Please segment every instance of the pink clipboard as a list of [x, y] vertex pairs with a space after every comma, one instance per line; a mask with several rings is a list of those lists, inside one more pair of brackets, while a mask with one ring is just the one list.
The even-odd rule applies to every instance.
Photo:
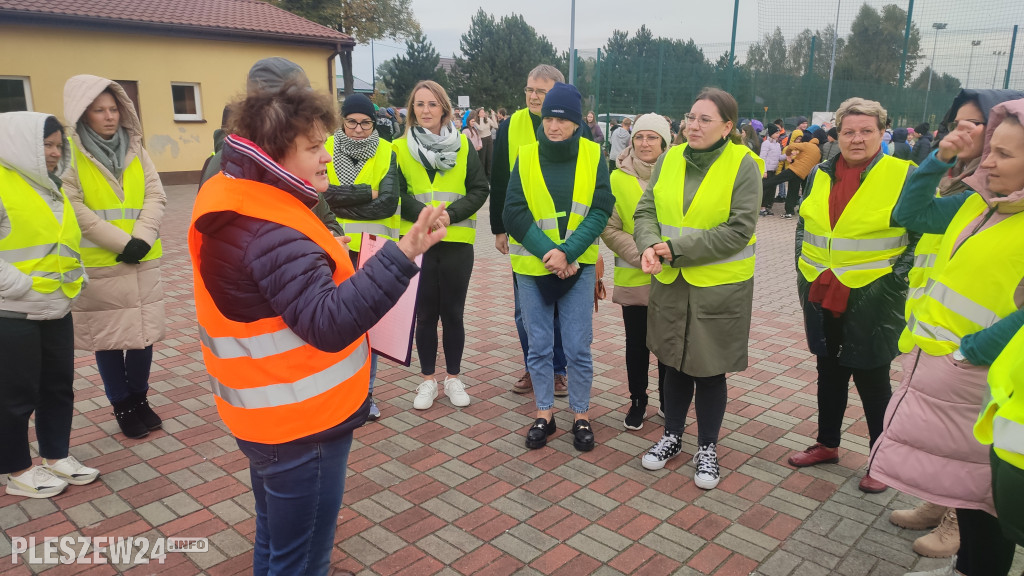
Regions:
[[[373, 352], [399, 364], [408, 367], [411, 361], [411, 354], [416, 313], [416, 299], [420, 276], [418, 272], [410, 281], [406, 290], [394, 307], [369, 330], [368, 335], [370, 345]], [[357, 267], [360, 268], [388, 242], [394, 241], [371, 234], [362, 233]], [[415, 258], [416, 265], [421, 265], [422, 255]]]

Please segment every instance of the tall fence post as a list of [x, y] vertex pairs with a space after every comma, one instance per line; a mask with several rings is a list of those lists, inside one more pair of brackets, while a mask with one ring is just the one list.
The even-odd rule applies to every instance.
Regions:
[[734, 88], [733, 81], [735, 54], [735, 48], [737, 29], [738, 14], [739, 4], [739, 0], [735, 0], [734, 6], [734, 10], [730, 48], [728, 55], [729, 59], [728, 68], [728, 91], [732, 92]]
[[[905, 28], [904, 44], [898, 80], [898, 88], [902, 89], [904, 86], [907, 55], [909, 47], [910, 31], [911, 33], [914, 0], [909, 0], [909, 4], [907, 12], [907, 18]], [[838, 35], [838, 30], [836, 32]]]
[[1018, 25], [1014, 25], [1007, 66], [1004, 78], [1003, 89], [1009, 89], [1009, 83], [1011, 75], [1012, 66], [1015, 50], [1018, 29]]
[[815, 34], [811, 39], [810, 51], [807, 69], [804, 79], [805, 102], [804, 109], [806, 113], [810, 107], [811, 84], [813, 77], [814, 55], [815, 57], [816, 43], [818, 38]]
[[657, 90], [655, 111], [661, 113], [662, 78], [663, 70], [665, 46], [665, 42], [659, 42], [659, 62], [658, 67]]
[[[600, 78], [601, 64], [601, 49], [597, 48], [597, 56], [595, 68], [595, 109], [598, 116], [600, 115], [600, 90], [601, 86], [600, 84], [601, 76]], [[595, 118], [595, 122], [599, 122], [599, 118]]]

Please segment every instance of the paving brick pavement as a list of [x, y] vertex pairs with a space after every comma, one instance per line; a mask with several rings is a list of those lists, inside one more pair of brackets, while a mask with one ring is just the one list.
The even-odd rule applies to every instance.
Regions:
[[[867, 431], [857, 394], [850, 394], [840, 463], [796, 471], [785, 463], [789, 451], [810, 445], [816, 431], [814, 365], [806, 349], [795, 295], [792, 250], [793, 220], [762, 218], [758, 225], [759, 243], [749, 369], [729, 377], [729, 401], [720, 448], [723, 479], [717, 490], [703, 492], [692, 483], [695, 423], [688, 426], [683, 455], [655, 473], [640, 467], [638, 457], [660, 437], [663, 419], [652, 415], [641, 432], [625, 432], [621, 424], [628, 398], [619, 307], [605, 301], [594, 319], [594, 378], [591, 413], [599, 446], [583, 455], [571, 447], [568, 411], [557, 413], [560, 429], [545, 450], [527, 451], [522, 440], [534, 409], [533, 398], [508, 391], [523, 369], [513, 319], [509, 264], [493, 248], [484, 208], [466, 314], [467, 333], [463, 375], [474, 403], [457, 411], [443, 394], [427, 412], [411, 409], [413, 391], [419, 382], [417, 365], [407, 368], [381, 363], [375, 395], [384, 417], [356, 431], [343, 505], [332, 563], [363, 575], [701, 575], [899, 575], [910, 569], [931, 569], [944, 561], [917, 558], [909, 545], [921, 533], [898, 529], [887, 522], [888, 510], [916, 504], [913, 498], [892, 491], [865, 496], [856, 489], [867, 455]], [[185, 234], [196, 187], [168, 187], [168, 211], [163, 230], [167, 337], [155, 347], [151, 401], [164, 419], [164, 429], [142, 440], [126, 440], [118, 431], [91, 355], [78, 353], [72, 454], [103, 472], [95, 484], [71, 487], [53, 500], [29, 500], [0, 494], [0, 574], [242, 574], [250, 572], [255, 524], [247, 463], [218, 417], [209, 390], [198, 343]], [[12, 537], [80, 536], [209, 537], [209, 553], [170, 554], [165, 565], [12, 565]], [[1024, 565], [1019, 549], [1014, 574]], [[555, 409], [568, 410], [560, 398]], [[901, 376], [894, 363], [893, 381]]]

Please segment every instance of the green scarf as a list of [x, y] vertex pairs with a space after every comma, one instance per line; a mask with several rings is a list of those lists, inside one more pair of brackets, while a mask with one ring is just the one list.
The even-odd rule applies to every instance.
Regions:
[[129, 140], [128, 132], [122, 125], [110, 139], [105, 139], [92, 129], [84, 121], [78, 121], [76, 128], [79, 139], [84, 148], [95, 157], [97, 161], [107, 168], [117, 181], [121, 181]]

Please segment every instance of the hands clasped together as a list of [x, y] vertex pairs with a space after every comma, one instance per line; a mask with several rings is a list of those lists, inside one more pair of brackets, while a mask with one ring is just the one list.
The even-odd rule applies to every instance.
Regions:
[[651, 274], [659, 274], [662, 270], [662, 260], [669, 262], [673, 259], [671, 250], [666, 242], [661, 242], [646, 249], [641, 256], [641, 268], [644, 273]]
[[566, 279], [576, 274], [579, 269], [578, 264], [568, 262], [565, 254], [561, 249], [554, 248], [545, 254], [542, 260], [547, 270], [556, 275], [561, 279]]

